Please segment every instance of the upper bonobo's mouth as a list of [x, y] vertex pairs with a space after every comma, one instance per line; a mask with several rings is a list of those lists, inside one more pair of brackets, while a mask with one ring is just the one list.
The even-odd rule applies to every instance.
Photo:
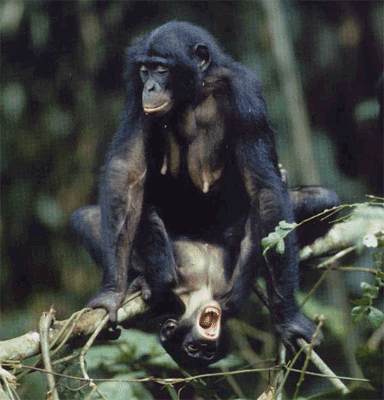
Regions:
[[165, 113], [169, 111], [172, 107], [172, 101], [168, 101], [159, 105], [148, 105], [144, 104], [143, 107], [145, 113], [150, 114], [160, 112], [160, 111]]
[[218, 337], [220, 332], [221, 318], [221, 312], [220, 308], [212, 306], [208, 306], [203, 309], [200, 315], [199, 322], [199, 330], [204, 336], [207, 340], [216, 340]]

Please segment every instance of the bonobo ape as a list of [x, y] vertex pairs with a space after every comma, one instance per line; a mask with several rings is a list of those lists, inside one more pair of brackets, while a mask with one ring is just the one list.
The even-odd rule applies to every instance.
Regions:
[[[228, 346], [224, 329], [225, 320], [239, 308], [238, 294], [228, 291], [227, 277], [231, 269], [229, 249], [217, 244], [208, 243], [185, 236], [172, 241], [154, 208], [151, 208], [142, 218], [137, 237], [134, 244], [131, 260], [130, 278], [132, 282], [129, 291], [134, 292], [141, 289], [144, 296], [151, 295], [152, 304], [162, 321], [162, 327], [160, 331], [160, 341], [169, 354], [185, 369], [201, 368], [222, 358], [226, 353]], [[296, 222], [300, 222], [337, 204], [338, 200], [334, 192], [320, 187], [302, 187], [289, 190], [294, 208]], [[91, 206], [80, 209], [73, 217], [73, 224], [82, 241], [97, 264], [102, 264], [102, 241], [100, 225], [100, 206]], [[329, 226], [327, 222], [317, 220], [316, 225], [306, 224], [298, 228], [299, 245], [304, 247], [314, 236], [314, 232], [325, 233]], [[271, 191], [265, 190], [260, 193], [260, 212], [262, 223], [273, 215], [273, 199]], [[175, 285], [166, 292], [162, 290], [159, 297], [151, 291], [160, 283], [172, 279]], [[168, 268], [158, 269], [155, 262], [158, 258], [166, 259]]]
[[[223, 293], [227, 303], [239, 306], [246, 297], [256, 272], [266, 270], [269, 300], [277, 329], [285, 343], [290, 343], [298, 336], [310, 341], [315, 328], [314, 324], [303, 316], [294, 297], [298, 275], [297, 247], [295, 233], [286, 238], [284, 255], [269, 250], [265, 261], [260, 248], [261, 239], [273, 230], [280, 220], [294, 222], [293, 208], [286, 185], [282, 180], [278, 165], [274, 137], [259, 82], [252, 72], [226, 55], [206, 31], [188, 23], [169, 22], [135, 41], [127, 52], [127, 90], [124, 109], [118, 130], [109, 149], [101, 177], [100, 204], [94, 212], [101, 214], [101, 246], [95, 256], [102, 261], [104, 272], [100, 290], [88, 305], [92, 307], [103, 307], [108, 310], [112, 321], [116, 321], [116, 314], [126, 293], [133, 262], [133, 250], [154, 207], [171, 241], [155, 235], [142, 246], [137, 246], [139, 252], [146, 253], [146, 267], [154, 278], [148, 277], [149, 290], [143, 292], [157, 298], [178, 284], [174, 272], [177, 267], [171, 240], [183, 237], [224, 249], [225, 279]], [[88, 248], [92, 247], [89, 237], [81, 232], [87, 231], [80, 209], [73, 217], [74, 224]], [[260, 201], [263, 192], [268, 192], [270, 204], [268, 218], [261, 220]]]

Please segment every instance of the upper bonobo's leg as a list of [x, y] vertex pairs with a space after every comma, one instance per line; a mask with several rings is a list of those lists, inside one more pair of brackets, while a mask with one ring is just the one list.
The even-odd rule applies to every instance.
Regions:
[[[272, 308], [272, 315], [275, 321], [275, 326], [285, 344], [291, 347], [296, 345], [295, 341], [299, 336], [310, 342], [315, 329], [315, 324], [302, 314], [295, 298], [295, 291], [298, 285], [298, 257], [297, 253], [298, 249], [295, 231], [292, 231], [285, 239], [285, 249], [284, 254], [278, 254], [275, 249], [271, 249], [267, 252], [265, 260], [267, 267], [267, 273], [271, 276], [268, 280], [268, 289], [269, 301]], [[283, 183], [282, 188], [276, 187], [272, 189], [273, 201], [275, 210], [274, 217], [269, 220], [263, 220], [263, 235], [266, 236], [273, 231], [280, 221], [284, 220], [288, 222], [293, 222], [293, 210], [288, 191]], [[320, 332], [316, 339], [316, 344], [320, 343], [322, 339], [322, 335]]]
[[145, 139], [143, 130], [137, 130], [127, 133], [124, 124], [115, 138], [108, 156], [108, 161], [104, 169], [102, 180], [100, 197], [101, 219], [101, 230], [103, 261], [103, 277], [101, 286], [95, 297], [89, 302], [89, 306], [94, 308], [103, 307], [109, 311], [111, 321], [116, 321], [117, 311], [126, 295], [128, 274], [133, 243], [141, 216], [147, 167], [145, 156]]

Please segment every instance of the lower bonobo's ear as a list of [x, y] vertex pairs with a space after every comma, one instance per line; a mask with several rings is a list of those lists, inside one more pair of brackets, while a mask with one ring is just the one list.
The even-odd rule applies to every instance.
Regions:
[[199, 61], [199, 66], [204, 72], [209, 66], [211, 61], [211, 57], [208, 49], [206, 45], [202, 44], [196, 44], [194, 48], [194, 52], [197, 57]]

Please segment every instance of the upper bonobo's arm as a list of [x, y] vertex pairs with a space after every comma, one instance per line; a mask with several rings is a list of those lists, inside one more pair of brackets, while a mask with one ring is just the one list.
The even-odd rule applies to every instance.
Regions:
[[101, 217], [101, 229], [103, 252], [103, 262], [104, 272], [101, 287], [98, 293], [89, 303], [89, 307], [104, 307], [109, 311], [111, 320], [116, 321], [117, 311], [126, 293], [127, 287], [128, 271], [133, 243], [141, 216], [147, 168], [145, 153], [145, 136], [144, 127], [134, 129], [128, 133], [129, 126], [123, 123], [115, 138], [109, 153], [108, 160], [103, 172], [100, 197]]
[[[251, 203], [250, 215], [253, 216], [255, 212], [260, 213], [259, 205], [255, 198], [259, 197], [261, 189], [268, 189], [273, 203], [272, 211], [267, 219], [261, 219], [260, 216], [254, 220], [259, 223], [253, 228], [261, 232], [261, 236], [267, 236], [278, 224], [282, 220], [293, 223], [293, 210], [286, 185], [282, 180], [277, 164], [275, 147], [272, 141], [250, 138], [239, 142], [237, 149], [237, 159], [244, 177], [245, 184]], [[298, 267], [296, 238], [293, 232], [285, 238], [285, 254], [277, 254], [274, 249], [269, 250], [265, 260], [261, 260], [260, 239], [260, 233], [252, 237], [259, 242], [254, 244], [260, 253], [256, 259], [260, 262], [267, 265], [268, 280], [267, 278], [269, 300], [273, 317], [275, 321], [276, 328], [280, 334], [285, 344], [292, 345], [296, 337], [303, 337], [309, 342], [315, 330], [315, 325], [303, 315], [294, 297], [294, 293], [298, 283]], [[258, 209], [254, 210], [257, 205]]]

